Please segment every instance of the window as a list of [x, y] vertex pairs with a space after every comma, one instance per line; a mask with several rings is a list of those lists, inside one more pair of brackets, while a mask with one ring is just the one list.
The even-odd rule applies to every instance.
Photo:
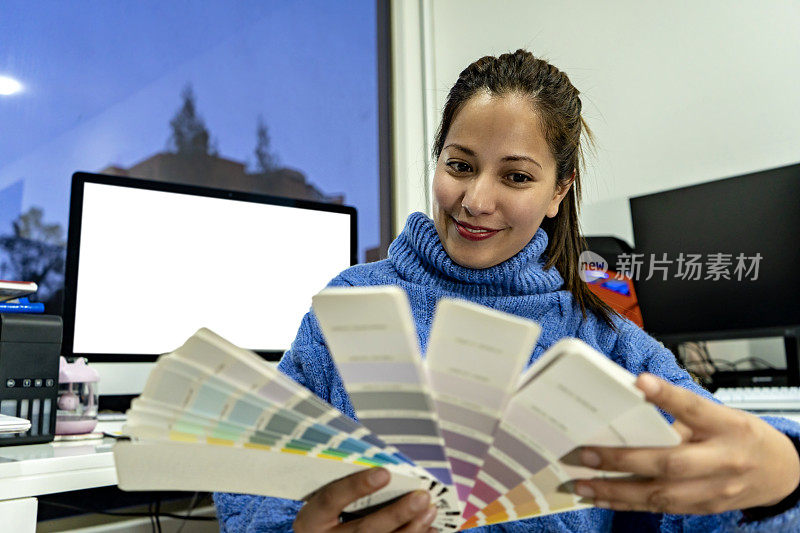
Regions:
[[0, 79], [0, 114], [3, 118], [0, 152], [0, 278], [33, 280], [40, 284], [40, 301], [52, 300], [48, 312], [60, 312], [59, 290], [62, 285], [70, 175], [77, 170], [190, 183], [353, 205], [359, 210], [359, 259], [375, 259], [388, 244], [383, 232], [390, 220], [379, 173], [379, 104], [379, 79], [379, 50], [378, 19], [385, 6], [370, 0], [343, 3], [322, 1], [204, 1], [72, 2], [11, 0], [0, 5], [0, 33], [5, 37], [0, 53], [0, 75], [20, 82], [20, 91]]

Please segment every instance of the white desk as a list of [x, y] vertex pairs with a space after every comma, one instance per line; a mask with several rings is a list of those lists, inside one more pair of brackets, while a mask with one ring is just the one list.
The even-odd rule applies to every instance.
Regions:
[[97, 440], [0, 447], [0, 523], [5, 531], [35, 533], [37, 510], [36, 496], [61, 492], [115, 485], [117, 480], [111, 448], [114, 439]]

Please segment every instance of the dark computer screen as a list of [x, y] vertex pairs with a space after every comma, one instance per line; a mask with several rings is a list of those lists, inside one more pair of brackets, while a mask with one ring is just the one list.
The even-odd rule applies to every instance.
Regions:
[[634, 198], [630, 200], [636, 251], [642, 264], [636, 287], [646, 330], [657, 337], [701, 335], [712, 332], [729, 332], [800, 325], [800, 164], [778, 168]]

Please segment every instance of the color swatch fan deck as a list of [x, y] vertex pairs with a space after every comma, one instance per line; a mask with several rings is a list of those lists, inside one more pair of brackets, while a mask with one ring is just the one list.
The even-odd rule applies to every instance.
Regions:
[[668, 446], [679, 444], [680, 437], [634, 385], [635, 377], [581, 341], [570, 338], [556, 343], [523, 373], [541, 331], [536, 323], [460, 300], [443, 299], [438, 303], [424, 361], [406, 295], [397, 287], [329, 288], [314, 296], [313, 309], [360, 422], [355, 422], [270, 366], [257, 355], [233, 345], [206, 329], [201, 329], [180, 348], [159, 358], [142, 394], [130, 407], [126, 429], [132, 440], [116, 443], [114, 450], [120, 488], [127, 490], [173, 490], [238, 492], [302, 500], [327, 483], [366, 468], [381, 466], [391, 471], [391, 482], [383, 489], [348, 506], [347, 512], [365, 513], [412, 490], [427, 490], [439, 511], [433, 526], [440, 531], [451, 531], [588, 507], [575, 496], [557, 491], [560, 485], [572, 479], [610, 475], [558, 461], [581, 445]]

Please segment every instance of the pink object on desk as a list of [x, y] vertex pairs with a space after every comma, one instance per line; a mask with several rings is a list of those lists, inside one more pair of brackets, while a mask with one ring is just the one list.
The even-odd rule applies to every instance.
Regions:
[[97, 371], [87, 365], [85, 359], [79, 358], [73, 363], [68, 363], [65, 357], [61, 356], [59, 374], [59, 396], [57, 401], [56, 434], [61, 435], [67, 435], [89, 433], [93, 431], [97, 423], [98, 401], [97, 385], [99, 378]]

